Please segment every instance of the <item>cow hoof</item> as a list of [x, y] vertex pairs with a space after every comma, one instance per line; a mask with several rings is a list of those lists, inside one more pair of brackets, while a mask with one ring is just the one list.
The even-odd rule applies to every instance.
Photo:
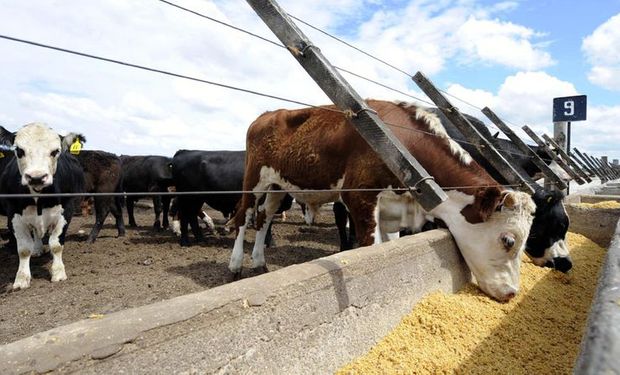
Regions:
[[241, 279], [241, 269], [240, 271], [232, 272], [231, 275], [231, 281], [237, 281]]
[[21, 290], [29, 288], [30, 284], [31, 277], [29, 276], [19, 276], [19, 274], [16, 278], [12, 288], [14, 289], [12, 290]]
[[266, 265], [259, 267], [255, 268], [255, 269], [259, 274], [268, 273], [269, 271]]
[[155, 231], [160, 232], [163, 230], [161, 225], [159, 221], [155, 221], [157, 222], [154, 222], [153, 227]]
[[134, 222], [130, 222], [129, 224], [128, 222], [128, 226], [134, 228], [138, 227], [136, 226], [138, 225]]
[[63, 266], [63, 268], [54, 272], [52, 269], [52, 274], [51, 282], [57, 282], [66, 280], [67, 278], [64, 268]]
[[190, 243], [189, 240], [185, 240], [181, 239], [180, 242], [180, 246], [183, 247], [188, 247], [192, 245]]
[[126, 235], [126, 231], [123, 229], [121, 230], [119, 230], [118, 233], [118, 237], [124, 237]]

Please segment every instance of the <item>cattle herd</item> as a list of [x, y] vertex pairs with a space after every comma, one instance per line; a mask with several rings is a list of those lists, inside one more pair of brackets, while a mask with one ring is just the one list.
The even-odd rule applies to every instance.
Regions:
[[[226, 225], [235, 229], [236, 237], [229, 264], [232, 278], [240, 276], [246, 230], [251, 226], [257, 231], [252, 251], [252, 267], [267, 270], [264, 248], [270, 244], [273, 216], [290, 208], [294, 199], [303, 206], [307, 223], [322, 204], [332, 203], [343, 250], [382, 242], [400, 236], [405, 230], [413, 234], [429, 227], [443, 226], [449, 228], [481, 290], [499, 301], [508, 301], [518, 293], [520, 264], [523, 251], [538, 265], [566, 272], [573, 266], [564, 240], [569, 220], [563, 205], [563, 193], [540, 188], [532, 196], [503, 187], [505, 182], [474, 148], [462, 148], [456, 141], [464, 139], [456, 128], [435, 111], [407, 103], [367, 100], [368, 104], [390, 128], [397, 138], [446, 191], [448, 199], [430, 211], [425, 211], [411, 192], [401, 189], [402, 185], [359, 134], [344, 114], [332, 106], [267, 112], [259, 116], [248, 128], [245, 151], [214, 151], [178, 150], [173, 157], [116, 155], [105, 151], [80, 150], [86, 137], [72, 132], [62, 137], [43, 123], [31, 123], [12, 133], [0, 126], [0, 143], [5, 151], [0, 154], [0, 213], [6, 216], [11, 235], [7, 247], [18, 254], [20, 260], [12, 289], [28, 288], [31, 280], [30, 257], [49, 251], [53, 258], [51, 269], [52, 283], [67, 279], [62, 254], [67, 228], [80, 202], [90, 193], [102, 193], [93, 197], [95, 222], [86, 242], [94, 242], [108, 214], [113, 215], [120, 238], [126, 231], [122, 210], [126, 205], [129, 227], [135, 227], [134, 204], [141, 196], [126, 193], [200, 192], [204, 194], [153, 195], [154, 218], [153, 229], [160, 230], [170, 226], [169, 213], [178, 220], [180, 246], [190, 246], [189, 228], [197, 242], [204, 240], [198, 218], [213, 226], [212, 221], [202, 212], [204, 203], [231, 220]], [[526, 157], [517, 161], [532, 177], [541, 172]], [[79, 193], [84, 196], [64, 195], [56, 193]]]

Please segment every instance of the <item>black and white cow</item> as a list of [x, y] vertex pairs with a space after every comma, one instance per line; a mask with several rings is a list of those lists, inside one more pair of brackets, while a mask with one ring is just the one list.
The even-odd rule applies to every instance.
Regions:
[[[125, 192], [167, 192], [169, 186], [173, 185], [171, 163], [171, 158], [163, 156], [137, 156], [121, 155], [123, 187]], [[156, 230], [160, 230], [169, 226], [168, 213], [170, 205], [170, 196], [156, 196], [152, 197], [155, 214], [155, 220], [153, 226]], [[128, 224], [131, 228], [137, 226], [134, 216], [134, 203], [141, 198], [134, 196], [127, 196], [126, 201], [128, 216]], [[160, 221], [160, 215], [163, 211], [162, 221]]]
[[[10, 132], [0, 126], [0, 142], [13, 145], [16, 158], [9, 163], [0, 177], [0, 193], [8, 194], [84, 193], [84, 178], [81, 166], [74, 156], [61, 150], [62, 137], [46, 125], [41, 123], [33, 123], [24, 126], [15, 133]], [[2, 203], [11, 222], [16, 239], [19, 258], [19, 266], [12, 289], [24, 289], [29, 287], [31, 282], [30, 257], [40, 255], [43, 249], [41, 239], [45, 234], [49, 235], [48, 245], [53, 258], [51, 269], [51, 282], [58, 282], [67, 278], [62, 258], [66, 232], [79, 197], [42, 197], [4, 199]]]
[[529, 236], [526, 243], [526, 252], [536, 265], [553, 268], [562, 272], [566, 272], [572, 268], [572, 263], [569, 253], [569, 249], [565, 242], [565, 237], [569, 227], [570, 222], [563, 203], [564, 194], [560, 191], [546, 191], [539, 188], [532, 197], [537, 207]]

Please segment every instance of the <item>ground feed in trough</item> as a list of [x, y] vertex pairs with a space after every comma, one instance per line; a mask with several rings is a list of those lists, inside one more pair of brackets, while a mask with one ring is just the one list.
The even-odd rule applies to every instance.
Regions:
[[574, 265], [573, 270], [567, 275], [548, 269], [538, 267], [524, 259], [521, 275], [521, 291], [512, 301], [504, 304], [491, 300], [471, 284], [457, 294], [433, 293], [421, 300], [410, 315], [406, 316], [395, 329], [372, 348], [369, 353], [340, 369], [337, 374], [564, 374], [571, 373], [577, 357], [589, 310], [596, 288], [599, 271], [604, 258], [605, 250], [582, 235], [569, 233], [567, 237]]
[[615, 209], [620, 208], [620, 202], [614, 201], [600, 201], [602, 202], [592, 203], [578, 203], [577, 206], [582, 207], [592, 208], [607, 209]]

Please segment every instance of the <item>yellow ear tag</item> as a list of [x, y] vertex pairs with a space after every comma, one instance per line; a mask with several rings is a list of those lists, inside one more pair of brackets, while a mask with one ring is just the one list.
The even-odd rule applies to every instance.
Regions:
[[551, 196], [547, 198], [547, 203], [550, 203], [552, 201], [553, 197], [551, 197]]
[[78, 138], [71, 144], [70, 149], [70, 153], [74, 155], [79, 155], [80, 151], [81, 151], [82, 145]]
[[5, 156], [3, 152], [0, 152], [0, 158], [4, 158]]

